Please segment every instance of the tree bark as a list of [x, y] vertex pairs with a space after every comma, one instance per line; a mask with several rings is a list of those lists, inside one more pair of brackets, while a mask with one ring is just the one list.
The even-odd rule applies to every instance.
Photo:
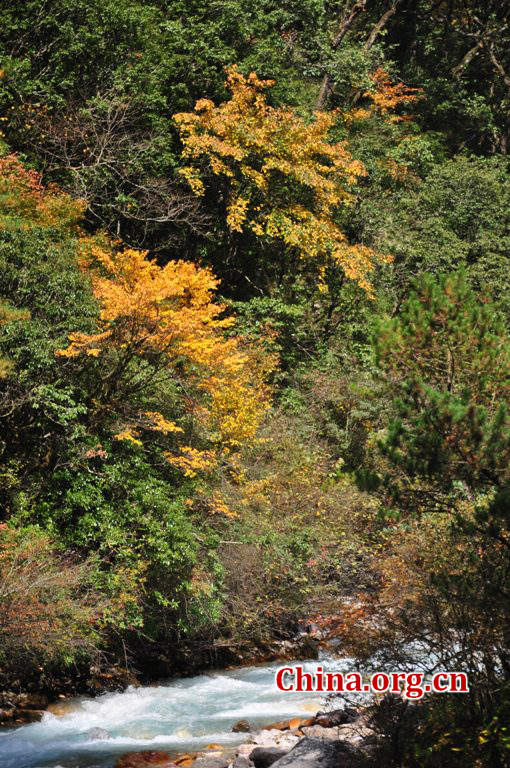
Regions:
[[473, 59], [483, 45], [483, 40], [479, 40], [464, 56], [458, 65], [452, 70], [452, 74], [455, 78], [459, 78], [463, 72]]
[[494, 67], [498, 73], [503, 79], [504, 83], [510, 94], [510, 75], [506, 71], [501, 63], [496, 56], [494, 49], [494, 45], [491, 41], [491, 43], [488, 47], [489, 54], [492, 63]]
[[[380, 18], [373, 28], [364, 45], [364, 49], [367, 53], [372, 48], [375, 42], [385, 27], [392, 16], [396, 13], [398, 5], [400, 4], [401, 0], [393, 0], [393, 1], [390, 7]], [[352, 101], [355, 105], [360, 98], [362, 93], [361, 90], [355, 90]]]
[[[350, 13], [342, 19], [337, 34], [332, 43], [333, 50], [337, 49], [358, 15], [365, 10], [365, 6], [366, 0], [359, 0], [353, 7]], [[317, 110], [322, 110], [331, 91], [333, 83], [329, 73], [325, 73], [322, 82], [321, 87], [315, 108]]]
[[364, 46], [365, 51], [369, 51], [373, 46], [378, 36], [382, 32], [389, 20], [396, 12], [398, 6], [401, 0], [394, 0], [391, 6], [381, 17], [372, 30]]

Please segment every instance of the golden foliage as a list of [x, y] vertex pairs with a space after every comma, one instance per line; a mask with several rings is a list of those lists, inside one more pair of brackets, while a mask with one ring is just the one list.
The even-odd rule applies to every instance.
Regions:
[[189, 446], [183, 446], [178, 455], [174, 455], [168, 452], [165, 455], [170, 465], [180, 470], [188, 477], [194, 477], [199, 473], [208, 473], [216, 466], [216, 458], [213, 451], [202, 451]]
[[423, 97], [420, 89], [408, 87], [402, 82], [394, 84], [389, 76], [382, 68], [378, 68], [371, 77], [374, 87], [373, 89], [365, 92], [364, 96], [368, 98], [372, 101], [372, 109], [367, 113], [374, 112], [387, 118], [391, 122], [399, 122], [410, 119], [408, 115], [394, 115], [389, 113], [394, 111], [400, 105], [407, 105], [415, 102]]
[[235, 518], [239, 516], [236, 511], [232, 509], [226, 501], [222, 493], [216, 490], [212, 495], [209, 504], [210, 513], [225, 518]]
[[183, 432], [182, 428], [164, 418], [159, 412], [145, 412], [145, 416], [148, 418], [149, 422], [146, 426], [147, 428], [167, 434], [174, 432]]
[[135, 435], [139, 433], [135, 432], [135, 434], [132, 429], [126, 428], [118, 433], [114, 435], [114, 439], [120, 441], [125, 440], [137, 445], [142, 445], [142, 443]]
[[229, 185], [229, 198], [227, 208], [227, 223], [232, 232], [248, 230], [259, 236], [278, 240], [316, 268], [319, 276], [328, 263], [338, 264], [347, 276], [368, 290], [370, 286], [368, 276], [377, 261], [388, 260], [362, 245], [352, 245], [333, 217], [337, 210], [352, 203], [354, 199], [354, 185], [366, 172], [362, 164], [352, 157], [345, 142], [329, 143], [328, 134], [336, 119], [335, 113], [316, 112], [312, 121], [306, 122], [289, 107], [273, 108], [268, 104], [264, 92], [274, 83], [258, 79], [253, 72], [246, 78], [231, 68], [228, 72], [227, 85], [231, 93], [230, 100], [217, 106], [210, 100], [202, 99], [196, 103], [194, 112], [174, 114], [184, 148], [183, 157], [187, 165], [180, 171], [196, 194], [203, 194], [205, 190], [202, 178], [204, 167], [217, 176], [223, 177]]
[[197, 268], [193, 263], [172, 261], [162, 267], [147, 258], [147, 252], [129, 249], [119, 252], [92, 246], [94, 265], [99, 268], [91, 273], [94, 293], [101, 303], [101, 332], [91, 335], [76, 333], [72, 335], [70, 346], [59, 354], [71, 357], [84, 353], [97, 355], [97, 351], [112, 343], [136, 346], [139, 352], [163, 352], [174, 357], [184, 355], [197, 363], [208, 363], [218, 353], [228, 357], [232, 365], [236, 364], [225, 347], [226, 342], [216, 331], [232, 324], [232, 319], [220, 319], [224, 307], [212, 302], [212, 292], [218, 283], [209, 270]]
[[[201, 409], [204, 421], [216, 434], [219, 441], [228, 446], [252, 438], [268, 405], [264, 383], [268, 370], [254, 360], [253, 355], [242, 349], [238, 339], [225, 337], [224, 331], [234, 323], [234, 319], [224, 317], [224, 306], [215, 302], [212, 295], [218, 283], [210, 270], [185, 261], [171, 261], [162, 267], [147, 258], [147, 252], [128, 249], [118, 251], [111, 247], [88, 244], [88, 259], [81, 260], [91, 275], [93, 291], [100, 303], [100, 326], [98, 332], [90, 334], [77, 332], [70, 335], [70, 346], [57, 352], [60, 357], [73, 358], [83, 355], [97, 357], [114, 349], [121, 354], [120, 370], [134, 357], [144, 357], [170, 368], [178, 366], [208, 395], [207, 405]], [[167, 435], [182, 432], [181, 428], [158, 412], [138, 413], [135, 421], [115, 434], [116, 439], [139, 444], [139, 429], [148, 429]], [[184, 467], [193, 472], [193, 465]]]

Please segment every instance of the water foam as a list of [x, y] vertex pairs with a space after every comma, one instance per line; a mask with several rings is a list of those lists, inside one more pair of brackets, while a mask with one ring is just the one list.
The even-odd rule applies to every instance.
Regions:
[[[110, 768], [118, 755], [128, 751], [151, 749], [174, 751], [186, 751], [200, 748], [210, 743], [235, 744], [245, 740], [244, 734], [233, 734], [230, 729], [237, 720], [246, 719], [256, 726], [306, 713], [321, 706], [316, 694], [282, 694], [274, 685], [275, 670], [282, 665], [272, 664], [206, 674], [154, 686], [131, 688], [122, 693], [106, 694], [93, 699], [76, 699], [76, 709], [61, 717], [46, 712], [41, 722], [14, 729], [0, 731], [0, 768]], [[327, 670], [344, 671], [352, 668], [349, 660], [327, 660]], [[90, 732], [94, 727], [106, 730], [109, 738], [91, 737]], [[305, 669], [313, 672], [318, 662], [305, 662]]]

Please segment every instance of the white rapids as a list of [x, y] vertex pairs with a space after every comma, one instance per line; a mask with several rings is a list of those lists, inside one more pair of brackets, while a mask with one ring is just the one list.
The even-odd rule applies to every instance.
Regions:
[[[46, 713], [41, 722], [12, 729], [0, 729], [0, 768], [111, 768], [120, 754], [144, 750], [183, 751], [198, 749], [210, 743], [234, 745], [246, 739], [246, 734], [232, 734], [232, 725], [242, 718], [256, 726], [308, 713], [312, 714], [322, 705], [319, 694], [283, 693], [275, 687], [275, 672], [279, 667], [293, 665], [277, 663], [219, 672], [213, 672], [147, 687], [129, 688], [124, 692], [105, 694], [98, 697], [77, 699], [71, 711], [62, 717]], [[353, 671], [352, 659], [324, 659], [319, 662], [302, 662], [307, 672], [313, 672], [319, 663], [329, 671]], [[103, 728], [102, 739], [90, 729]]]

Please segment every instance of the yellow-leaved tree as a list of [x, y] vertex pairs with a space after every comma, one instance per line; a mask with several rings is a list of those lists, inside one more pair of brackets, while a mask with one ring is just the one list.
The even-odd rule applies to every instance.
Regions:
[[247, 78], [231, 68], [226, 81], [232, 98], [218, 106], [208, 99], [198, 100], [194, 112], [176, 114], [173, 119], [177, 123], [183, 145], [183, 158], [186, 164], [180, 171], [198, 196], [205, 193], [204, 174], [210, 172], [226, 181], [228, 189], [227, 224], [232, 232], [250, 231], [259, 237], [280, 241], [314, 269], [319, 279], [329, 264], [339, 265], [344, 273], [365, 289], [370, 290], [369, 275], [376, 263], [388, 259], [362, 244], [352, 244], [336, 219], [336, 214], [354, 201], [354, 187], [358, 179], [366, 174], [363, 165], [352, 157], [345, 141], [334, 143], [328, 142], [328, 134], [337, 119], [334, 112], [315, 112], [312, 120], [306, 122], [289, 107], [276, 108], [268, 105], [265, 92], [273, 83], [259, 79], [253, 72]]
[[[189, 397], [186, 408], [193, 410], [206, 428], [212, 445], [230, 448], [252, 438], [270, 402], [265, 384], [271, 362], [259, 359], [236, 338], [228, 338], [224, 333], [235, 321], [224, 316], [224, 306], [213, 300], [217, 282], [210, 270], [185, 261], [170, 261], [164, 267], [147, 258], [147, 252], [129, 249], [119, 251], [110, 244], [91, 244], [84, 241], [82, 264], [91, 276], [93, 291], [100, 304], [99, 330], [91, 334], [77, 332], [70, 335], [70, 345], [56, 353], [63, 358], [100, 358], [104, 366], [98, 401], [111, 402], [117, 381], [129, 377], [134, 361], [149, 363], [148, 375], [141, 385], [149, 388], [154, 385], [154, 377], [161, 371], [179, 380], [184, 386], [202, 393], [196, 404]], [[158, 410], [133, 410], [126, 394], [130, 387], [123, 389], [125, 421], [117, 427], [116, 438], [139, 444], [142, 433], [148, 430], [176, 438], [184, 430]], [[165, 454], [169, 462], [190, 475], [214, 465], [215, 450], [199, 450], [187, 444]]]

